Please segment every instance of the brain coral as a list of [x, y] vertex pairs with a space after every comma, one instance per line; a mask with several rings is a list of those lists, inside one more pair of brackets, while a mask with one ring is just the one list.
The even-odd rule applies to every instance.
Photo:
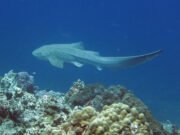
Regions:
[[104, 106], [103, 110], [100, 112], [96, 112], [96, 111], [93, 107], [87, 106], [89, 107], [84, 107], [82, 110], [78, 110], [72, 113], [67, 122], [61, 125], [62, 131], [61, 135], [62, 134], [67, 135], [65, 134], [76, 135], [152, 135], [152, 132], [149, 126], [149, 124], [146, 120], [144, 114], [137, 111], [136, 108], [131, 108], [127, 105], [122, 103], [117, 103], [109, 106]]

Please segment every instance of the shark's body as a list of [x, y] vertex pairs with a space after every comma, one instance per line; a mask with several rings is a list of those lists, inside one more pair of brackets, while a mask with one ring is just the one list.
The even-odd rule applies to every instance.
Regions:
[[36, 57], [40, 59], [49, 61], [51, 65], [56, 66], [54, 67], [62, 68], [64, 67], [64, 63], [69, 63], [73, 64], [78, 67], [82, 67], [85, 64], [89, 64], [94, 66], [99, 70], [100, 70], [104, 67], [112, 68], [114, 67], [121, 68], [125, 68], [133, 66], [150, 60], [159, 55], [162, 51], [163, 50], [160, 50], [150, 53], [143, 55], [132, 56], [120, 57], [104, 57], [100, 56], [98, 52], [90, 51], [86, 50], [85, 51], [81, 41], [76, 43], [66, 44], [55, 44], [45, 45], [33, 51], [32, 54]]

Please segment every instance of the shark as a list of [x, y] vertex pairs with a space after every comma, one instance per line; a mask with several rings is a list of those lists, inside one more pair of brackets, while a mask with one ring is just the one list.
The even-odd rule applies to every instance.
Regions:
[[84, 66], [85, 64], [89, 64], [95, 67], [99, 70], [101, 70], [104, 68], [128, 68], [151, 60], [156, 57], [160, 55], [162, 51], [161, 49], [153, 52], [140, 55], [126, 56], [115, 56], [117, 57], [109, 56], [101, 56], [99, 52], [88, 50], [85, 49], [83, 43], [81, 42], [74, 42], [76, 43], [60, 44], [50, 44], [44, 45], [36, 49], [32, 52], [32, 55], [38, 58], [38, 59], [47, 61], [53, 66], [61, 69], [64, 67], [64, 63], [69, 63], [74, 65], [79, 68]]

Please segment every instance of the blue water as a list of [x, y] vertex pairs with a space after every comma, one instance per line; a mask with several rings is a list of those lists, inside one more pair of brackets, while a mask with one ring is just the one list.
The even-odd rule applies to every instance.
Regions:
[[[97, 82], [102, 83], [107, 86], [115, 84], [122, 84], [131, 90], [148, 105], [155, 117], [162, 121], [169, 120], [176, 124], [180, 125], [180, 59], [180, 15], [180, 10], [179, 6], [180, 2], [177, 0], [155, 0], [147, 1], [141, 0], [137, 1], [133, 0], [81, 0], [0, 0], [0, 7], [0, 74], [2, 75], [12, 69], [17, 72], [20, 71], [36, 72], [35, 79], [37, 84], [43, 89], [51, 89], [64, 92], [67, 91], [71, 84], [79, 78], [87, 83], [93, 83]], [[49, 63], [34, 58], [31, 53], [34, 49], [42, 45], [50, 43], [68, 43], [77, 41], [83, 41], [87, 49], [98, 51], [103, 55], [108, 56], [132, 55], [145, 53], [159, 49], [165, 50], [161, 56], [146, 64], [133, 68], [125, 70], [113, 70], [105, 69], [101, 72], [90, 66], [86, 66], [80, 69], [68, 64], [63, 70], [52, 67]]]

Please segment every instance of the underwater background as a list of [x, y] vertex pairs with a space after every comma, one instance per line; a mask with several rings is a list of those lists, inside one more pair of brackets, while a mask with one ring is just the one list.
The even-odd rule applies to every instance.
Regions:
[[[112, 85], [119, 84], [123, 85], [132, 90], [135, 95], [143, 100], [148, 106], [157, 120], [165, 121], [169, 120], [173, 123], [180, 125], [180, 66], [180, 37], [180, 17], [179, 15], [180, 11], [179, 6], [180, 2], [177, 0], [159, 0], [145, 1], [141, 0], [137, 1], [131, 0], [122, 1], [118, 0], [60, 0], [0, 0], [0, 7], [0, 68], [1, 66], [0, 74], [2, 75], [12, 69], [15, 71], [26, 71], [30, 73], [35, 73], [35, 80], [37, 85], [45, 89], [52, 89], [58, 91], [64, 92], [68, 90], [71, 84], [79, 78], [87, 84], [92, 83], [101, 83], [107, 86]], [[98, 51], [104, 56], [114, 56], [133, 55], [146, 53], [160, 49], [164, 50], [161, 56], [145, 64], [132, 68], [124, 70], [114, 70], [104, 69], [101, 71], [96, 70], [94, 67], [88, 66], [81, 68], [74, 67], [73, 65], [65, 65], [64, 69], [59, 69], [52, 66], [47, 62], [41, 61], [32, 56], [32, 51], [41, 45], [53, 43], [69, 43], [79, 41], [83, 41], [85, 45], [86, 49]]]

